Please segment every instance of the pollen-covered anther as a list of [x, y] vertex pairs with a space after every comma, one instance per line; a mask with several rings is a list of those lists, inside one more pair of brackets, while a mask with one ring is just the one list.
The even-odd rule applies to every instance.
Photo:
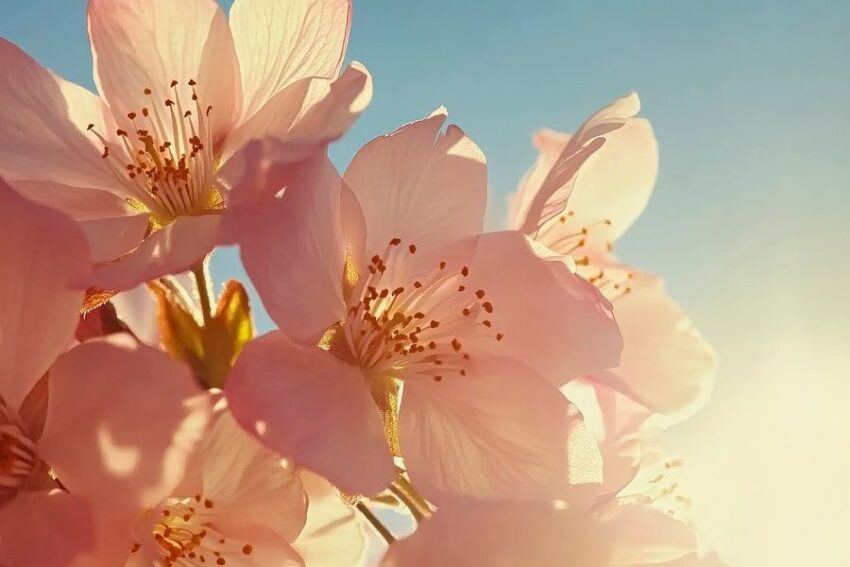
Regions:
[[[215, 178], [209, 110], [203, 112], [192, 85], [195, 110], [183, 108], [179, 82], [173, 79], [168, 85], [174, 94], [157, 102], [150, 87], [143, 90], [151, 105], [142, 107], [139, 114], [134, 109], [125, 114], [132, 126], [132, 130], [122, 127], [118, 128], [112, 141], [108, 140], [90, 124], [87, 129], [104, 145], [102, 157], [109, 160], [113, 173], [130, 192], [133, 199], [152, 213], [153, 220], [166, 225], [181, 215], [200, 213], [208, 207]], [[122, 146], [129, 163], [121, 161], [120, 151], [112, 151]], [[136, 121], [140, 113], [144, 123]]]
[[447, 260], [439, 260], [427, 277], [416, 279], [405, 275], [428, 273], [427, 267], [412, 262], [410, 258], [417, 250], [416, 245], [407, 243], [403, 246], [400, 238], [393, 238], [388, 243], [384, 252], [372, 255], [366, 265], [371, 268], [347, 308], [347, 317], [343, 327], [350, 353], [368, 375], [398, 379], [419, 376], [448, 378], [467, 375], [471, 356], [463, 350], [462, 339], [469, 336], [494, 336], [491, 320], [482, 317], [482, 313], [491, 313], [494, 306], [488, 301], [481, 302], [486, 294], [485, 290], [466, 291], [466, 286], [458, 283], [472, 274], [468, 266], [451, 269]]
[[[214, 502], [200, 495], [180, 500], [170, 499], [170, 505], [164, 508], [159, 522], [154, 526], [152, 535], [153, 541], [159, 551], [161, 564], [170, 567], [176, 565], [200, 565], [212, 563], [219, 565], [226, 565], [228, 556], [250, 555], [253, 551], [253, 545], [244, 541], [233, 541], [215, 527], [216, 523], [213, 514]], [[130, 551], [136, 553], [142, 546], [136, 542]], [[202, 508], [196, 508], [193, 504], [203, 504]]]

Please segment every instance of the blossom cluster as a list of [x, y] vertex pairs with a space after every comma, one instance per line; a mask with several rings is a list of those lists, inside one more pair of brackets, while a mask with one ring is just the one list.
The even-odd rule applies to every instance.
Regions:
[[[692, 414], [705, 400], [714, 372], [714, 355], [655, 276], [624, 264], [613, 253], [613, 244], [643, 211], [655, 183], [658, 159], [655, 138], [635, 93], [615, 100], [569, 134], [544, 130], [533, 135], [539, 157], [518, 185], [504, 230], [486, 232], [487, 164], [482, 150], [441, 108], [364, 145], [341, 174], [326, 153], [370, 104], [373, 82], [364, 64], [343, 65], [351, 20], [351, 0], [236, 0], [227, 17], [214, 0], [89, 0], [88, 21], [98, 95], [62, 79], [6, 40], [0, 40], [0, 394], [0, 563], [5, 567], [198, 565], [347, 567], [352, 566], [719, 566], [700, 540], [675, 477], [681, 461], [664, 454], [662, 426]], [[209, 276], [208, 255], [222, 245], [237, 245], [245, 271], [277, 329], [256, 337], [246, 287], [234, 280], [216, 289]]]

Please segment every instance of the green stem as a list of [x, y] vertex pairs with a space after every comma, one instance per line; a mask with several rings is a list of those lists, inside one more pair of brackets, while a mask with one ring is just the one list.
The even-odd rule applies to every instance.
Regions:
[[378, 534], [381, 535], [387, 544], [393, 544], [396, 540], [394, 536], [362, 501], [357, 501], [356, 508], [373, 527]]
[[432, 512], [431, 508], [428, 502], [419, 494], [408, 480], [402, 476], [399, 476], [390, 487], [391, 492], [409, 509], [416, 520], [419, 521], [430, 516]]
[[212, 319], [212, 310], [210, 296], [210, 290], [206, 260], [203, 260], [199, 265], [192, 269], [200, 302], [205, 327], [209, 325]]

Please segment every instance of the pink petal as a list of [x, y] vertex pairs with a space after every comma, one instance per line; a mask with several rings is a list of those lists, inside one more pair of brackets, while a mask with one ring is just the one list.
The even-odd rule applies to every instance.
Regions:
[[313, 346], [329, 327], [344, 319], [346, 306], [343, 296], [343, 278], [346, 250], [350, 248], [343, 233], [343, 216], [348, 213], [342, 208], [341, 195], [343, 188], [338, 174], [328, 159], [321, 155], [303, 164], [294, 184], [288, 188], [281, 199], [272, 201], [248, 214], [230, 218], [229, 233], [238, 235], [243, 264], [272, 319], [293, 340]]
[[103, 135], [109, 137], [114, 133], [115, 126], [107, 108], [96, 96], [80, 86], [65, 81], [43, 67], [16, 46], [4, 39], [0, 39], [0, 57], [4, 71], [0, 77], [0, 131], [4, 132], [0, 145], [0, 174], [9, 180], [32, 180], [51, 181], [71, 186], [119, 190], [121, 183], [101, 157], [103, 146], [94, 135], [85, 130], [90, 123]]
[[558, 390], [521, 363], [503, 358], [473, 356], [473, 369], [468, 375], [447, 377], [438, 382], [426, 378], [405, 381], [399, 431], [402, 454], [413, 483], [425, 496], [438, 504], [447, 496], [461, 496], [485, 499], [550, 499], [592, 496], [602, 479], [602, 466], [596, 442], [584, 426], [580, 413]]
[[210, 411], [209, 397], [195, 383], [188, 368], [172, 360], [161, 351], [138, 344], [126, 335], [112, 335], [107, 338], [88, 341], [59, 358], [51, 371], [49, 408], [43, 437], [39, 442], [39, 451], [54, 469], [64, 485], [73, 493], [87, 495], [95, 504], [107, 506], [116, 517], [123, 511], [135, 511], [158, 504], [162, 498], [169, 495], [182, 478], [184, 464], [204, 432]]
[[[156, 302], [154, 297], [147, 285], [143, 284], [128, 290], [119, 293], [111, 298], [110, 302], [114, 307], [120, 320], [127, 325], [134, 336], [144, 343], [154, 347], [160, 347], [160, 336]], [[172, 277], [174, 281], [185, 290], [193, 289], [195, 282], [191, 272]]]
[[645, 435], [640, 429], [651, 415], [648, 410], [621, 393], [601, 383], [584, 379], [576, 379], [560, 389], [581, 411], [587, 425], [597, 439], [603, 462], [603, 485], [600, 493], [615, 495], [635, 478], [642, 458]]
[[247, 344], [228, 378], [226, 393], [233, 415], [240, 424], [280, 454], [293, 458], [296, 463], [324, 475], [342, 490], [350, 494], [373, 494], [385, 489], [394, 476], [393, 463], [383, 430], [382, 418], [360, 371], [316, 347], [304, 347], [293, 342], [280, 332], [272, 332]]
[[214, 510], [223, 517], [218, 528], [227, 533], [232, 531], [230, 527], [266, 526], [286, 541], [292, 542], [304, 528], [307, 512], [307, 498], [299, 477], [292, 463], [286, 461], [239, 426], [229, 411], [222, 411], [206, 435], [193, 460], [202, 476], [202, 495], [214, 503]]
[[49, 181], [19, 181], [12, 183], [15, 189], [29, 199], [61, 211], [76, 221], [85, 233], [94, 262], [99, 262], [112, 260], [129, 252], [136, 248], [142, 240], [148, 225], [149, 215], [138, 211], [127, 204], [125, 199], [107, 191], [95, 189], [73, 187]]
[[[88, 10], [89, 30], [94, 56], [96, 85], [118, 120], [128, 129], [133, 126], [124, 116], [131, 111], [140, 114], [143, 107], [153, 108], [167, 99], [176, 99], [171, 81], [177, 81], [184, 106], [194, 110], [188, 80], [197, 80], [197, 92], [202, 109], [212, 105], [213, 140], [220, 140], [232, 127], [239, 105], [239, 70], [230, 30], [223, 12], [216, 2], [205, 0], [90, 0]], [[152, 96], [143, 94], [146, 88], [152, 90]]]
[[155, 300], [150, 290], [144, 284], [120, 293], [110, 299], [119, 317], [139, 340], [150, 346], [157, 347], [160, 343], [160, 336], [157, 317]]
[[592, 378], [624, 392], [655, 412], [667, 414], [678, 414], [679, 418], [690, 415], [705, 403], [712, 389], [717, 362], [713, 350], [702, 338], [680, 306], [669, 297], [660, 278], [650, 274], [633, 270], [615, 262], [595, 263], [614, 280], [623, 280], [632, 292], [618, 295], [613, 301], [614, 311], [623, 334], [624, 346], [619, 367], [605, 373], [592, 374]]
[[278, 93], [292, 83], [308, 77], [333, 78], [337, 75], [345, 52], [350, 27], [351, 7], [349, 0], [300, 0], [284, 2], [273, 0], [236, 0], [230, 11], [230, 24], [241, 70], [243, 101], [242, 116], [248, 119]]
[[222, 221], [222, 215], [215, 214], [197, 216], [180, 216], [171, 224], [147, 237], [135, 251], [113, 262], [96, 266], [89, 285], [103, 289], [116, 290], [124, 290], [168, 274], [176, 274], [187, 271], [203, 259], [214, 247], [220, 239], [219, 228]]
[[[645, 119], [635, 117], [640, 109], [640, 99], [633, 93], [613, 102], [588, 119], [572, 137], [544, 130], [536, 134], [535, 142], [542, 152], [537, 164], [529, 173], [518, 191], [518, 204], [533, 195], [534, 203], [527, 210], [524, 222], [514, 225], [529, 233], [542, 226], [538, 238], [555, 251], [566, 252], [576, 243], [571, 240], [564, 241], [564, 236], [588, 227], [585, 247], [600, 250], [624, 233], [644, 209], [655, 182], [658, 165], [658, 149], [651, 126]], [[563, 223], [558, 216], [566, 209], [570, 213]], [[519, 206], [514, 223], [523, 215]], [[536, 204], [544, 201], [545, 205], [541, 210]], [[540, 173], [549, 176], [542, 182]]]
[[0, 179], [0, 256], [4, 266], [0, 274], [0, 393], [10, 407], [16, 409], [30, 390], [53, 362], [56, 356], [72, 343], [84, 295], [83, 291], [71, 289], [70, 284], [87, 277], [91, 262], [83, 235], [74, 222], [58, 212], [26, 200]]
[[447, 116], [442, 108], [428, 118], [404, 126], [391, 134], [372, 140], [356, 154], [344, 175], [344, 179], [359, 200], [367, 225], [367, 250], [371, 253], [381, 253], [392, 238], [401, 238], [406, 245], [413, 242], [416, 246], [438, 248], [458, 238], [481, 233], [487, 189], [486, 160], [480, 149], [456, 126], [450, 125], [445, 134], [438, 133]]
[[612, 558], [612, 565], [636, 566], [641, 565], [656, 565], [678, 559], [685, 555], [697, 551], [698, 545], [696, 535], [692, 528], [685, 523], [665, 513], [645, 506], [635, 505], [620, 505], [608, 513], [603, 513], [604, 530], [614, 543]]
[[573, 191], [578, 173], [587, 160], [605, 144], [605, 138], [595, 138], [585, 145], [575, 148], [567, 148], [566, 143], [554, 154], [540, 154], [530, 170], [526, 172], [520, 182], [515, 195], [511, 198], [511, 212], [510, 227], [530, 235], [536, 235], [542, 226], [565, 210], [569, 199]]
[[[593, 286], [571, 272], [564, 263], [538, 259], [527, 239], [516, 231], [484, 234], [478, 241], [477, 256], [469, 271], [468, 288], [484, 290], [486, 298], [493, 306], [491, 335], [474, 339], [469, 342], [500, 356], [511, 357], [525, 362], [544, 378], [559, 386], [580, 375], [614, 366], [618, 363], [622, 340], [608, 303]], [[496, 332], [503, 334], [503, 340], [496, 340]]]
[[349, 567], [353, 565], [362, 565], [367, 546], [366, 534], [364, 522], [351, 506], [343, 501], [339, 491], [323, 478], [308, 471], [301, 471], [300, 475], [309, 499], [306, 525], [293, 545], [308, 567]]
[[2, 544], [0, 548], [0, 564], [11, 567], [61, 567], [80, 564], [74, 561], [84, 552], [91, 550], [95, 545], [91, 512], [85, 498], [56, 490], [51, 492], [21, 492], [13, 499], [0, 507], [0, 533]]
[[223, 159], [227, 160], [252, 139], [269, 138], [268, 151], [270, 159], [283, 163], [292, 163], [300, 161], [321, 150], [329, 143], [341, 137], [368, 106], [372, 97], [372, 79], [365, 67], [360, 63], [352, 62], [338, 79], [305, 78], [293, 83], [278, 93], [232, 133], [223, 152]]
[[608, 558], [610, 545], [592, 519], [574, 510], [556, 510], [550, 505], [539, 503], [489, 503], [462, 501], [438, 510], [434, 517], [422, 523], [413, 535], [391, 546], [380, 567], [513, 567], [524, 565], [539, 567], [613, 567]]
[[98, 262], [110, 261], [120, 257], [132, 251], [138, 247], [143, 239], [149, 223], [149, 215], [145, 213], [126, 216], [79, 221], [79, 225], [85, 235], [90, 247], [93, 261]]

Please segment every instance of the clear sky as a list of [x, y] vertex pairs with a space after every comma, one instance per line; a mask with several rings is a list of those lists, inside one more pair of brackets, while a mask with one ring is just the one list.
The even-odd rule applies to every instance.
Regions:
[[[541, 0], [536, 2], [431, 0], [427, 2], [365, 0], [356, 4], [349, 57], [366, 63], [375, 78], [375, 95], [371, 108], [331, 152], [341, 168], [362, 143], [443, 105], [486, 152], [490, 166], [490, 227], [497, 228], [504, 218], [506, 196], [535, 156], [528, 135], [541, 125], [569, 131], [597, 108], [629, 90], [638, 91], [660, 142], [661, 166], [656, 192], [644, 216], [617, 247], [628, 262], [665, 275], [670, 292], [684, 305], [719, 352], [721, 369], [714, 401], [703, 413], [673, 431], [674, 443], [691, 467], [698, 511], [707, 532], [731, 562], [742, 567], [845, 566], [843, 526], [850, 524], [850, 328], [850, 262], [848, 258], [850, 202], [850, 65], [850, 3], [842, 1], [599, 1]], [[85, 32], [85, 0], [4, 1], [0, 32], [65, 77], [92, 88], [90, 55]], [[232, 251], [217, 256], [214, 274], [219, 281], [239, 274]]]

